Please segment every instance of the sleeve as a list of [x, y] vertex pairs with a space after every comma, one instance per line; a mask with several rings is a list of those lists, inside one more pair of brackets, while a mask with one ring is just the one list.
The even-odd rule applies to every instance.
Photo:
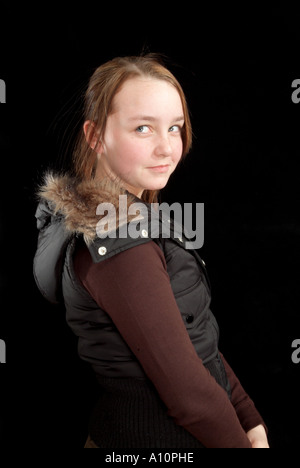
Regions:
[[234, 407], [240, 422], [246, 433], [258, 425], [263, 425], [267, 433], [268, 433], [267, 427], [262, 417], [256, 408], [253, 402], [242, 386], [239, 380], [230, 366], [222, 354], [220, 353], [226, 372], [231, 388], [231, 402]]
[[172, 290], [163, 254], [160, 249], [154, 242], [150, 242], [127, 250], [97, 264], [93, 264], [86, 249], [85, 258], [77, 259], [76, 271], [83, 284], [97, 303], [112, 319], [121, 334], [141, 364], [145, 372], [154, 385], [168, 409], [168, 413], [178, 425], [182, 426], [208, 448], [251, 448], [251, 445], [240, 423], [235, 410], [226, 393], [209, 373], [196, 353], [185, 327]]

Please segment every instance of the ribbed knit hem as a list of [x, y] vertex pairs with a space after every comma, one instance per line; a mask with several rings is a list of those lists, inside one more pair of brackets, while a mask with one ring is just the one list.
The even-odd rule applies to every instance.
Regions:
[[101, 388], [101, 395], [93, 412], [90, 420], [89, 433], [92, 440], [101, 448], [204, 448], [201, 443], [182, 427], [177, 425], [172, 418], [167, 415], [167, 409], [159, 397], [156, 390], [150, 382], [142, 379], [118, 379], [103, 377], [98, 377]]
[[[92, 440], [101, 448], [204, 448], [200, 441], [181, 426], [177, 425], [173, 419], [167, 415], [167, 409], [150, 380], [141, 378], [110, 378], [97, 375], [101, 390], [101, 394], [92, 414], [89, 426], [89, 434]], [[205, 365], [218, 384], [227, 392], [229, 400], [231, 396], [230, 387], [221, 357], [218, 355]]]

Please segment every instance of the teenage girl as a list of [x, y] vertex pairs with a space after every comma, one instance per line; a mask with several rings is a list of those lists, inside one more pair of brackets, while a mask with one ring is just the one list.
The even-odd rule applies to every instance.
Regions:
[[[116, 58], [96, 69], [90, 80], [85, 97], [84, 122], [74, 153], [73, 172], [62, 175], [47, 174], [40, 192], [40, 202], [36, 214], [39, 232], [38, 246], [34, 262], [34, 273], [38, 287], [47, 299], [54, 303], [64, 302], [67, 322], [78, 337], [78, 355], [92, 365], [99, 383], [99, 399], [91, 415], [86, 448], [228, 448], [268, 448], [265, 424], [254, 405], [218, 348], [219, 332], [217, 323], [210, 309], [210, 288], [205, 266], [197, 252], [186, 248], [187, 237], [178, 237], [172, 220], [160, 216], [155, 225], [145, 223], [138, 236], [121, 235], [122, 220], [113, 232], [106, 227], [99, 236], [99, 220], [104, 227], [109, 206], [119, 213], [120, 195], [126, 196], [129, 219], [135, 219], [130, 208], [134, 203], [141, 203], [150, 214], [160, 190], [165, 187], [180, 161], [191, 150], [192, 130], [184, 92], [174, 75], [153, 55], [141, 57]], [[144, 216], [137, 216], [136, 227]]]

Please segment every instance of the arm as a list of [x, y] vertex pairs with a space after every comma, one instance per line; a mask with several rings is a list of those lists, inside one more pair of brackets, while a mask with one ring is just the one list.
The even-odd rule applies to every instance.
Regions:
[[182, 426], [207, 447], [220, 447], [251, 448], [251, 445], [225, 392], [205, 368], [197, 355], [186, 330], [171, 287], [163, 253], [153, 241], [121, 253], [98, 264], [93, 264], [89, 258], [89, 266], [84, 268], [79, 275], [84, 285], [96, 301], [111, 317], [120, 333], [140, 362], [168, 409], [168, 414], [173, 417], [176, 423]]
[[261, 416], [255, 407], [253, 402], [245, 391], [236, 375], [222, 354], [220, 353], [231, 388], [232, 395], [231, 396], [231, 402], [235, 409], [242, 426], [247, 434], [253, 448], [269, 448], [267, 436], [267, 428]]

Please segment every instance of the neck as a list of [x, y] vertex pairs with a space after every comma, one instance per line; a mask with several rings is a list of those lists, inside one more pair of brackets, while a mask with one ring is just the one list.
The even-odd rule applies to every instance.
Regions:
[[99, 160], [96, 168], [95, 177], [96, 180], [101, 181], [106, 178], [108, 178], [113, 181], [115, 180], [122, 184], [120, 185], [123, 187], [130, 193], [141, 199], [144, 189], [139, 188], [131, 186], [131, 185], [124, 182], [116, 175], [102, 163], [102, 160]]

